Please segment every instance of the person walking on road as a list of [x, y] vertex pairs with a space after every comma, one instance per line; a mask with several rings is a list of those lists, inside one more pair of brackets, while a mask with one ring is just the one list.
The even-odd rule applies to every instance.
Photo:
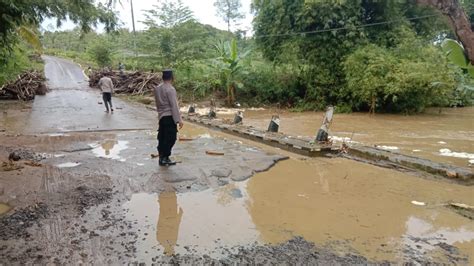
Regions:
[[183, 122], [180, 113], [178, 104], [176, 91], [172, 84], [174, 79], [172, 70], [164, 70], [162, 76], [163, 82], [154, 89], [154, 94], [156, 106], [159, 118], [158, 139], [159, 166], [166, 166], [175, 165], [176, 163], [169, 158], [172, 149], [177, 139], [178, 125], [180, 130], [183, 126]]
[[102, 92], [103, 101], [106, 108], [105, 112], [109, 113], [109, 104], [110, 106], [110, 111], [113, 112], [112, 99], [112, 95], [114, 92], [114, 85], [111, 78], [109, 76], [107, 72], [99, 81], [98, 85]]

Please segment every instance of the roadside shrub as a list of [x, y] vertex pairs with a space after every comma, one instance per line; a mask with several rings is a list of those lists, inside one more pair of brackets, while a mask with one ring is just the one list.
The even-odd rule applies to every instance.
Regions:
[[423, 111], [427, 106], [448, 106], [450, 96], [456, 85], [453, 72], [448, 66], [445, 58], [438, 48], [431, 45], [423, 45], [416, 40], [410, 40], [402, 43], [394, 49], [387, 49], [371, 44], [359, 48], [346, 59], [343, 64], [347, 86], [342, 91], [341, 99], [352, 99], [347, 104], [351, 105], [353, 110], [366, 110], [382, 112], [395, 112], [414, 113]]
[[298, 79], [296, 75], [282, 66], [273, 66], [263, 62], [258, 62], [246, 68], [248, 70], [242, 73], [238, 78], [243, 85], [239, 92], [239, 99], [253, 103], [267, 104], [274, 103], [279, 103], [285, 105], [292, 105], [296, 102], [298, 97], [297, 89]]
[[98, 41], [91, 46], [87, 51], [90, 56], [91, 56], [92, 60], [96, 62], [100, 68], [101, 67], [111, 66], [113, 58], [114, 49], [111, 44], [104, 40], [100, 41]]

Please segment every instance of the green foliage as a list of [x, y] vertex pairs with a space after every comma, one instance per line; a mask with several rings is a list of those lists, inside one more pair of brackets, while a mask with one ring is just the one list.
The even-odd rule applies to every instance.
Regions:
[[[101, 4], [95, 5], [95, 1], [91, 0], [78, 1], [74, 0], [43, 0], [39, 1], [19, 0], [0, 0], [0, 44], [2, 48], [0, 51], [0, 63], [6, 63], [8, 55], [13, 49], [18, 40], [18, 35], [25, 36], [29, 34], [30, 40], [32, 31], [28, 32], [24, 29], [37, 27], [47, 17], [56, 18], [58, 26], [64, 20], [68, 18], [75, 23], [78, 23], [83, 31], [88, 31], [99, 22], [104, 23], [106, 30], [111, 30], [116, 26], [117, 20], [115, 15], [108, 7]], [[28, 28], [20, 28], [25, 25]]]
[[244, 18], [245, 18], [245, 14], [241, 11], [242, 5], [240, 0], [217, 0], [213, 3], [216, 8], [216, 15], [222, 19], [227, 25], [228, 26], [228, 30], [230, 33], [231, 24], [234, 23]]
[[[421, 7], [413, 1], [317, 0], [276, 1], [266, 0], [254, 0], [251, 5], [255, 13], [254, 26], [257, 44], [265, 58], [279, 65], [290, 64], [298, 70], [294, 77], [298, 82], [297, 88], [292, 90], [296, 96], [290, 100], [296, 102], [296, 106], [300, 109], [324, 108], [327, 104], [340, 105], [345, 109], [398, 112], [419, 112], [426, 106], [448, 104], [450, 91], [455, 88], [454, 74], [449, 68], [442, 53], [430, 44], [446, 34], [448, 27], [443, 19], [434, 16], [434, 10]], [[422, 18], [414, 20], [417, 16]]]
[[209, 95], [213, 93], [218, 91], [222, 86], [221, 82], [218, 75], [214, 70], [209, 61], [205, 60], [193, 60], [188, 62], [188, 64], [179, 67], [175, 69], [176, 79], [176, 86], [180, 93], [187, 98], [192, 100], [204, 98]]
[[9, 81], [16, 79], [18, 75], [25, 71], [30, 69], [41, 70], [43, 69], [43, 63], [39, 59], [38, 54], [28, 51], [28, 46], [24, 42], [20, 42], [13, 47], [13, 51], [9, 55], [9, 57], [5, 64], [0, 64], [0, 86]]
[[371, 44], [361, 47], [348, 57], [343, 64], [346, 75], [347, 86], [343, 91], [343, 97], [349, 101], [353, 109], [375, 111], [412, 113], [421, 111], [428, 106], [444, 106], [449, 103], [450, 91], [454, 90], [456, 86], [454, 78], [454, 73], [450, 70], [442, 52], [438, 48], [431, 46], [425, 46], [414, 38], [407, 40], [402, 40], [399, 46], [390, 49], [384, 48]]
[[388, 75], [392, 70], [396, 64], [396, 58], [386, 50], [375, 45], [370, 44], [357, 50], [347, 58], [344, 64], [344, 70], [346, 74], [347, 85], [343, 91], [343, 97], [349, 101], [355, 109], [362, 109], [369, 106], [371, 112], [375, 112], [377, 101], [380, 97], [383, 99], [388, 86], [387, 82]]
[[15, 47], [9, 59], [6, 64], [0, 64], [0, 86], [6, 82], [13, 79], [17, 77], [20, 73], [28, 68], [29, 62], [28, 58], [23, 49], [19, 48], [20, 47]]
[[142, 22], [150, 28], [156, 28], [161, 27], [170, 28], [186, 22], [194, 20], [194, 15], [192, 11], [188, 7], [183, 4], [181, 0], [174, 1], [166, 0], [161, 0], [163, 1], [158, 1], [158, 5], [153, 5], [153, 9], [145, 10], [144, 14], [146, 19]]
[[99, 67], [110, 67], [112, 63], [112, 58], [114, 53], [114, 49], [112, 45], [106, 41], [99, 41], [95, 43], [87, 50], [87, 51], [93, 60], [93, 61], [97, 63]]
[[226, 42], [220, 41], [216, 46], [215, 44], [215, 49], [218, 55], [217, 62], [216, 66], [221, 77], [223, 82], [227, 89], [227, 103], [229, 106], [233, 104], [235, 100], [235, 93], [236, 87], [242, 88], [242, 84], [236, 80], [237, 74], [242, 71], [242, 67], [241, 60], [247, 56], [251, 51], [246, 51], [239, 55], [238, 51], [237, 42], [235, 38], [230, 42]]
[[468, 64], [463, 47], [456, 41], [451, 39], [447, 39], [443, 41], [442, 46], [443, 51], [445, 52], [449, 60], [454, 64], [461, 68], [462, 68], [466, 69]]

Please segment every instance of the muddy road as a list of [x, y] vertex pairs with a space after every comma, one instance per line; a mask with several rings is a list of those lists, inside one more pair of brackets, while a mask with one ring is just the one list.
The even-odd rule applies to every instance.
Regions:
[[[173, 155], [180, 162], [176, 167], [162, 168], [150, 155], [155, 153], [157, 115], [142, 106], [114, 98], [115, 114], [105, 114], [99, 91], [88, 88], [81, 69], [70, 61], [45, 56], [46, 73], [51, 91], [45, 96], [38, 96], [33, 103], [0, 102], [0, 161], [5, 162], [12, 151], [23, 159], [13, 164], [2, 164], [0, 170], [0, 265], [31, 263], [44, 264], [75, 264], [180, 263], [184, 264], [207, 263], [356, 264], [414, 262], [436, 262], [456, 264], [471, 264], [474, 258], [474, 222], [446, 205], [452, 201], [474, 206], [474, 188], [411, 175], [343, 159], [306, 158], [188, 124], [179, 134], [193, 141], [178, 141]], [[224, 152], [224, 156], [206, 155], [207, 150]]]

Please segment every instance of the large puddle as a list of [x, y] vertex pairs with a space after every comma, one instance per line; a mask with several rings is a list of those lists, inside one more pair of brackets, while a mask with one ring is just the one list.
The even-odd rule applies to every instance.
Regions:
[[[251, 244], [256, 241], [260, 243], [279, 243], [298, 236], [341, 252], [355, 251], [373, 260], [385, 260], [398, 261], [406, 257], [407, 250], [443, 261], [443, 257], [438, 257], [442, 244], [454, 245], [464, 254], [474, 258], [474, 222], [453, 212], [444, 206], [448, 202], [461, 202], [474, 205], [473, 188], [423, 179], [398, 172], [342, 159], [319, 159], [299, 160], [291, 159], [279, 163], [268, 172], [260, 173], [245, 182], [229, 185], [218, 189], [194, 193], [177, 194], [173, 191], [160, 194], [137, 194], [124, 206], [129, 220], [137, 222], [143, 233], [138, 244], [138, 256], [146, 259], [152, 250], [159, 250], [165, 255], [188, 253], [205, 254], [218, 258], [224, 248]], [[424, 205], [411, 203], [423, 201]]]
[[[441, 115], [436, 108], [425, 114], [407, 116], [401, 115], [379, 114], [372, 116], [364, 113], [342, 114], [335, 114], [330, 133], [337, 140], [349, 140], [370, 145], [377, 145], [392, 150], [429, 159], [440, 162], [444, 162], [466, 167], [474, 163], [474, 107], [443, 109]], [[312, 112], [294, 113], [283, 110], [280, 114], [280, 131], [293, 136], [299, 136], [314, 137], [321, 124], [324, 114], [320, 112]], [[244, 124], [263, 129], [267, 129], [271, 117], [277, 110], [246, 110], [244, 114]], [[220, 116], [230, 118], [233, 116], [224, 114]]]
[[141, 230], [140, 241], [137, 246], [138, 257], [151, 259], [150, 254], [154, 254], [153, 250], [160, 250], [163, 254], [168, 256], [179, 253], [193, 253], [201, 255], [206, 254], [218, 257], [223, 248], [229, 248], [236, 245], [246, 245], [258, 240], [258, 233], [245, 205], [248, 198], [245, 188], [246, 182], [238, 185], [229, 185], [215, 191], [207, 191], [192, 193], [178, 194], [174, 192], [164, 192], [159, 195], [142, 193], [133, 195], [131, 200], [124, 205], [129, 220], [136, 221]]

